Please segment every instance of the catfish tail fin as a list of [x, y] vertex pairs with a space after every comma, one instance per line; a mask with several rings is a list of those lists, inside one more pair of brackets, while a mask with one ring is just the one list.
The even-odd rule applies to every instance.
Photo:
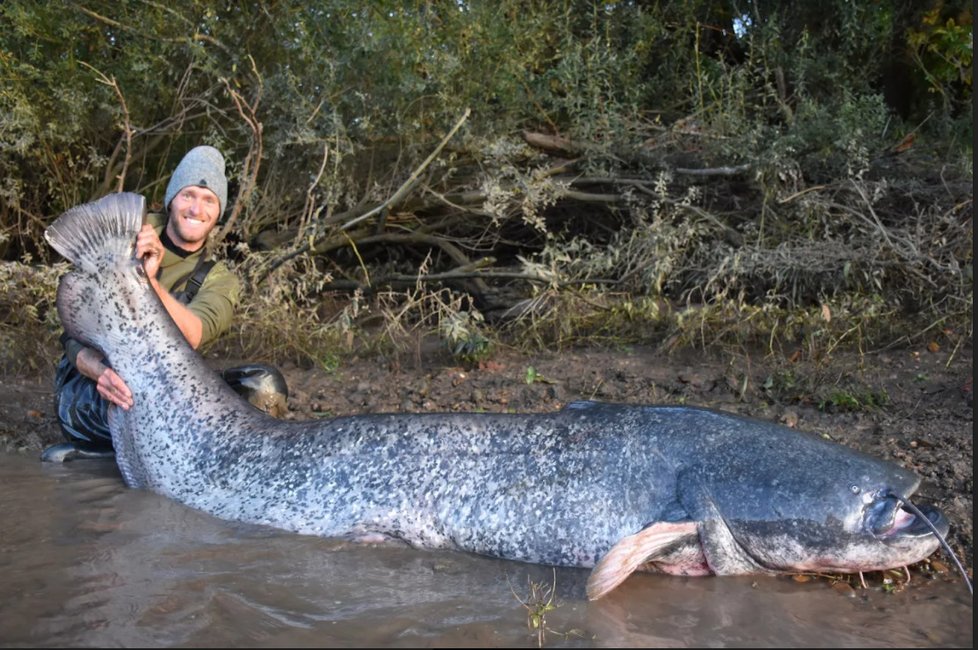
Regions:
[[132, 259], [136, 236], [141, 227], [146, 210], [144, 196], [127, 192], [107, 195], [97, 201], [76, 206], [67, 211], [45, 230], [45, 238], [51, 246], [66, 258], [86, 272], [96, 273], [118, 263], [119, 259]]

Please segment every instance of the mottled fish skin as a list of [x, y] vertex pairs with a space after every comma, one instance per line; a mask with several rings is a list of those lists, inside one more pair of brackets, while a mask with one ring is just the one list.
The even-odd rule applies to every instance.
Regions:
[[[110, 417], [117, 462], [127, 485], [155, 491], [220, 518], [262, 524], [306, 534], [352, 538], [389, 537], [420, 547], [456, 549], [495, 557], [559, 566], [592, 567], [621, 540], [659, 522], [695, 522], [701, 545], [670, 548], [660, 559], [687, 557], [693, 572], [740, 573], [787, 571], [807, 563], [850, 571], [873, 565], [898, 566], [927, 557], [938, 543], [917, 532], [908, 540], [888, 532], [869, 515], [884, 508], [889, 491], [910, 495], [919, 479], [906, 470], [812, 435], [767, 422], [696, 407], [575, 403], [558, 412], [522, 414], [458, 413], [361, 415], [303, 422], [277, 420], [252, 407], [205, 364], [183, 338], [122, 242], [141, 221], [127, 213], [143, 209], [130, 195], [114, 195], [64, 214], [52, 227], [48, 240], [79, 267], [61, 280], [57, 306], [68, 333], [102, 350], [133, 392], [134, 406], [127, 411], [112, 407]], [[87, 238], [91, 251], [67, 248], [68, 235], [97, 228], [90, 223], [114, 218], [127, 224], [108, 228], [102, 244], [97, 236]]]

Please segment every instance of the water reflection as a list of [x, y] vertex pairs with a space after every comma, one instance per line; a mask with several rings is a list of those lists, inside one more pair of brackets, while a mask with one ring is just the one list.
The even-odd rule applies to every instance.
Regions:
[[972, 602], [963, 586], [952, 579], [918, 584], [900, 595], [861, 591], [855, 598], [840, 595], [823, 583], [798, 584], [777, 578], [687, 579], [648, 575], [634, 576], [603, 600], [588, 604], [584, 597], [586, 570], [558, 570], [449, 552], [427, 552], [394, 545], [366, 546], [220, 521], [153, 494], [124, 488], [111, 463], [79, 462], [65, 466], [42, 465], [36, 459], [0, 454], [0, 552], [0, 644], [7, 646], [372, 646], [537, 646], [537, 635], [527, 627], [527, 611], [516, 598], [527, 598], [530, 584], [550, 584], [556, 578], [557, 608], [546, 615], [546, 647], [775, 646], [945, 646], [972, 646]]

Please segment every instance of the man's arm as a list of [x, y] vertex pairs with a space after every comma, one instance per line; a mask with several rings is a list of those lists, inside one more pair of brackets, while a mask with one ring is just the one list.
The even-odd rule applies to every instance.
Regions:
[[144, 224], [137, 236], [136, 245], [136, 257], [142, 259], [145, 272], [151, 286], [160, 298], [164, 306], [186, 339], [194, 349], [198, 348], [202, 340], [203, 326], [200, 318], [173, 296], [170, 292], [160, 285], [156, 277], [158, 271], [164, 255], [164, 247], [152, 225]]
[[81, 346], [74, 359], [74, 364], [80, 373], [96, 382], [98, 392], [102, 397], [126, 410], [133, 405], [132, 392], [118, 374], [104, 363], [104, 357], [96, 350], [92, 348]]
[[[132, 393], [122, 378], [106, 364], [103, 356], [98, 350], [78, 344], [78, 350], [73, 360], [75, 366], [81, 374], [96, 382], [98, 392], [102, 397], [126, 410], [133, 405]], [[196, 348], [200, 343], [202, 332], [202, 324], [199, 318], [175, 299], [170, 293], [158, 285], [154, 278], [151, 283], [170, 313], [192, 346]], [[171, 310], [170, 302], [176, 307]]]

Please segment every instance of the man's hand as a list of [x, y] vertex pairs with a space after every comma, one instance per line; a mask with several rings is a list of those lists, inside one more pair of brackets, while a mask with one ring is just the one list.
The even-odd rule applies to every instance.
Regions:
[[109, 401], [117, 405], [124, 410], [128, 410], [133, 405], [133, 400], [131, 391], [119, 375], [110, 367], [104, 365], [104, 370], [99, 377], [97, 384], [97, 389], [102, 396]]
[[143, 260], [143, 266], [147, 276], [154, 283], [164, 255], [164, 247], [159, 237], [151, 224], [144, 224], [137, 235], [136, 242], [136, 257]]
[[86, 347], [79, 351], [74, 364], [82, 374], [96, 381], [98, 392], [103, 398], [125, 410], [129, 409], [133, 404], [132, 393], [122, 378], [111, 368], [104, 364], [100, 353], [93, 349]]

